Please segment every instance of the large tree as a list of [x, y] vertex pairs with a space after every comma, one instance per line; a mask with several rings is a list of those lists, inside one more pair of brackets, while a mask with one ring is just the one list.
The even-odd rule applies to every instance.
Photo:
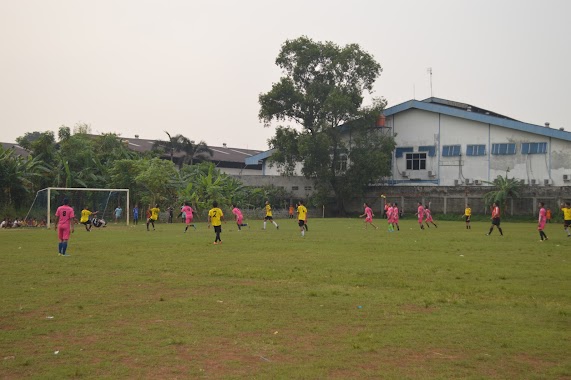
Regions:
[[[267, 126], [274, 122], [292, 121], [302, 127], [300, 131], [294, 128], [279, 126], [275, 136], [268, 143], [276, 150], [271, 160], [283, 169], [285, 174], [292, 174], [296, 162], [303, 162], [302, 172], [306, 177], [316, 179], [318, 189], [324, 192], [334, 192], [340, 211], [344, 212], [343, 201], [347, 196], [345, 176], [349, 174], [349, 167], [356, 171], [355, 165], [366, 163], [383, 170], [372, 172], [380, 177], [373, 178], [364, 170], [359, 170], [363, 175], [350, 177], [353, 181], [361, 179], [357, 186], [359, 193], [364, 186], [389, 173], [390, 161], [387, 157], [395, 146], [392, 138], [375, 129], [366, 131], [375, 125], [375, 120], [385, 106], [384, 100], [375, 100], [373, 106], [363, 108], [364, 94], [372, 92], [373, 84], [382, 71], [381, 67], [370, 54], [366, 53], [356, 43], [341, 47], [331, 42], [316, 42], [306, 36], [284, 42], [275, 64], [282, 69], [283, 75], [270, 91], [259, 96], [260, 109], [259, 117]], [[385, 154], [368, 156], [371, 161], [363, 160], [350, 150], [358, 147], [347, 141], [346, 136], [354, 129], [361, 135], [375, 136], [375, 149], [383, 149]], [[341, 163], [352, 155], [356, 158], [345, 169]], [[373, 148], [365, 139], [360, 139], [360, 148]]]

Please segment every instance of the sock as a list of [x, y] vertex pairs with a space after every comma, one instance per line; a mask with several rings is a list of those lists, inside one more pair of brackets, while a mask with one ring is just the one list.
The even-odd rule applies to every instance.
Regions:
[[188, 228], [188, 224], [185, 228], [185, 232], [186, 232]]
[[304, 228], [307, 232], [308, 231], [308, 227], [307, 224], [304, 224]]
[[304, 237], [305, 233], [305, 231], [303, 228], [301, 232], [302, 237]]
[[68, 243], [67, 242], [63, 242], [62, 245], [62, 254], [64, 254], [65, 256], [66, 252]]
[[62, 251], [62, 247], [63, 243], [61, 242], [59, 242], [58, 247], [58, 251], [61, 255]]
[[490, 228], [488, 235], [490, 235], [493, 231], [493, 226], [491, 227]]
[[543, 240], [543, 236], [542, 231], [539, 231], [539, 235], [541, 240]]
[[237, 224], [238, 228], [238, 230], [241, 230], [241, 224]]
[[397, 231], [400, 231], [400, 228], [398, 224], [397, 225]]
[[264, 221], [263, 225], [263, 229], [266, 229], [266, 222]]
[[501, 236], [503, 236], [503, 232], [501, 228], [498, 227], [499, 233], [500, 231]]
[[272, 221], [272, 222], [276, 228], [278, 228], [278, 224], [274, 221]]

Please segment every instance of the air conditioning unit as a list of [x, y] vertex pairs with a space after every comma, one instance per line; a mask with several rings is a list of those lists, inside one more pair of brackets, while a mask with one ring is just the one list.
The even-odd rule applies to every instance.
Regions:
[[405, 171], [404, 171], [401, 173], [402, 177], [408, 178], [408, 173]]
[[531, 185], [537, 185], [537, 180], [533, 179], [531, 179], [529, 183]]
[[563, 175], [563, 180], [564, 182], [568, 182], [571, 181], [571, 176], [569, 175]]
[[553, 184], [553, 181], [550, 179], [544, 179], [544, 184], [545, 186], [549, 186]]
[[456, 179], [455, 181], [454, 179], [454, 186], [458, 186], [460, 183], [460, 181]]
[[474, 184], [477, 185], [481, 185], [482, 183], [482, 181], [480, 180], [474, 180]]
[[436, 175], [437, 174], [433, 171], [428, 171], [428, 176], [431, 177], [435, 177]]
[[472, 185], [473, 183], [471, 179], [465, 179], [465, 184], [468, 185]]

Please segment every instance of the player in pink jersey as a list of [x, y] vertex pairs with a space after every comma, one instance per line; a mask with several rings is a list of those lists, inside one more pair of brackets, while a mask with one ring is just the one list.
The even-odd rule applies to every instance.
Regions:
[[418, 204], [417, 213], [414, 214], [416, 214], [418, 218], [418, 222], [421, 229], [424, 229], [423, 223], [424, 217], [424, 208], [421, 202], [418, 202]]
[[544, 228], [547, 221], [547, 213], [543, 202], [539, 202], [538, 204], [539, 210], [538, 225], [537, 229], [538, 229], [541, 241], [545, 240], [549, 240], [548, 239], [547, 235], [543, 232]]
[[236, 223], [238, 227], [238, 230], [241, 231], [241, 227], [249, 226], [248, 225], [247, 223], [243, 223], [243, 215], [241, 211], [237, 206], [238, 205], [234, 204], [231, 206], [233, 207], [232, 212], [235, 216], [236, 220]]
[[393, 231], [396, 225], [397, 231], [400, 231], [399, 222], [399, 216], [400, 218], [398, 204], [395, 202], [393, 206]]
[[431, 212], [428, 206], [427, 205], [424, 209], [425, 218], [425, 222], [428, 228], [430, 227], [429, 224], [430, 223], [434, 225], [437, 229], [437, 225], [434, 223], [433, 218], [431, 214]]
[[379, 228], [372, 223], [373, 217], [374, 215], [372, 210], [367, 203], [364, 203], [364, 214], [360, 215], [360, 217], [365, 217], [365, 229], [367, 229], [367, 225], [369, 224], [376, 229]]
[[394, 219], [394, 208], [392, 204], [390, 202], [386, 211], [388, 226], [388, 231], [390, 232], [394, 232], [394, 225], [393, 227]]
[[62, 206], [58, 207], [55, 214], [56, 218], [55, 227], [58, 233], [59, 242], [58, 249], [59, 255], [64, 256], [70, 256], [66, 252], [69, 238], [70, 234], [74, 232], [74, 227], [73, 220], [75, 216], [73, 208], [69, 206], [69, 200], [65, 198]]
[[186, 225], [184, 232], [185, 233], [186, 233], [190, 225], [191, 226], [196, 230], [196, 226], [192, 223], [193, 219], [193, 210], [189, 203], [184, 201], [184, 205], [181, 209], [181, 213], [186, 216], [185, 217], [185, 221]]

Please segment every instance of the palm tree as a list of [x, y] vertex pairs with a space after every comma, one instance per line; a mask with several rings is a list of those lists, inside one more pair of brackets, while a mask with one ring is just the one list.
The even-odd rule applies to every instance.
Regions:
[[500, 207], [505, 210], [507, 209], [507, 202], [509, 198], [515, 199], [519, 197], [520, 195], [521, 182], [513, 178], [507, 178], [507, 172], [505, 177], [499, 175], [493, 182], [483, 181], [489, 184], [494, 185], [494, 189], [491, 191], [485, 194], [483, 198], [486, 205], [491, 207], [491, 204], [495, 202], [502, 206]]
[[165, 131], [168, 137], [168, 141], [158, 141], [154, 143], [154, 148], [162, 148], [169, 154], [171, 162], [174, 162], [174, 153], [182, 151], [184, 145], [188, 139], [182, 135], [178, 134], [172, 137], [169, 132]]
[[185, 140], [183, 141], [182, 150], [184, 153], [183, 159], [181, 161], [179, 167], [186, 163], [192, 165], [193, 165], [195, 159], [199, 159], [205, 161], [209, 160], [213, 156], [213, 152], [207, 145], [204, 141], [200, 141], [199, 143], [195, 143], [195, 141], [184, 138]]

